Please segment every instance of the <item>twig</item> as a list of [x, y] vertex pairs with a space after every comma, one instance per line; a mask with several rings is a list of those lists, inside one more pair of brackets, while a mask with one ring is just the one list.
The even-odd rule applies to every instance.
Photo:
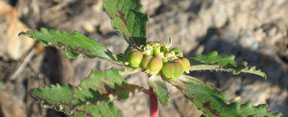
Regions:
[[35, 54], [35, 49], [32, 49], [29, 53], [25, 58], [23, 62], [14, 73], [11, 78], [10, 80], [15, 80], [23, 71], [27, 65], [32, 59], [32, 58]]

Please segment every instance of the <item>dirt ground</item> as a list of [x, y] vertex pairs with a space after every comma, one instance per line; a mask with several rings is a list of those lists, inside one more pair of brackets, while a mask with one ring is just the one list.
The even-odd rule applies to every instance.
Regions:
[[[246, 74], [234, 75], [224, 72], [192, 72], [190, 75], [213, 84], [226, 93], [229, 100], [240, 96], [242, 104], [250, 100], [254, 105], [263, 104], [269, 104], [268, 110], [275, 112], [282, 112], [284, 117], [288, 117], [288, 91], [287, 93], [288, 84], [288, 0], [142, 0], [143, 8], [144, 12], [149, 14], [149, 23], [147, 27], [147, 35], [149, 41], [155, 40], [167, 42], [169, 37], [173, 38], [173, 46], [182, 49], [186, 57], [194, 56], [198, 54], [204, 54], [213, 51], [218, 51], [220, 55], [235, 55], [237, 61], [247, 61], [249, 66], [255, 66], [265, 72], [268, 77], [267, 81], [255, 75]], [[68, 116], [68, 115], [48, 109], [30, 97], [27, 93], [29, 89], [58, 83], [62, 84], [67, 82], [76, 85], [92, 70], [103, 70], [118, 66], [113, 66], [106, 61], [95, 59], [88, 59], [79, 57], [73, 60], [68, 59], [62, 51], [52, 47], [44, 48], [39, 44], [35, 44], [33, 40], [25, 37], [18, 37], [18, 32], [29, 30], [38, 30], [42, 27], [50, 29], [58, 29], [62, 31], [71, 32], [75, 30], [82, 32], [87, 36], [97, 41], [116, 53], [122, 53], [127, 45], [122, 37], [111, 27], [110, 20], [103, 10], [103, 0], [0, 0], [0, 117], [37, 117], [41, 116], [54, 117]], [[194, 108], [193, 104], [186, 99], [173, 87], [169, 85], [170, 97], [167, 107], [160, 106], [160, 117], [196, 117], [202, 114]], [[125, 117], [149, 117], [148, 97], [141, 93], [139, 93], [125, 101], [115, 103], [123, 113]], [[148, 88], [147, 77], [143, 72], [139, 74], [127, 77], [128, 82], [142, 85]]]

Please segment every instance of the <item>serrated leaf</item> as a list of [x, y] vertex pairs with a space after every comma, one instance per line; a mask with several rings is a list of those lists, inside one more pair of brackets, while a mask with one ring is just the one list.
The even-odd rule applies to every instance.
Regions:
[[92, 39], [87, 38], [86, 36], [77, 31], [75, 31], [71, 34], [67, 34], [66, 32], [60, 32], [56, 30], [48, 30], [44, 28], [41, 28], [40, 32], [34, 31], [29, 31], [25, 33], [19, 33], [21, 34], [25, 34], [31, 37], [36, 41], [37, 41], [41, 42], [43, 46], [47, 46], [49, 45], [64, 49], [66, 55], [70, 58], [74, 58], [78, 56], [80, 54], [82, 54], [88, 57], [93, 57], [91, 58], [97, 57], [105, 59], [114, 60], [113, 54], [104, 46], [100, 44], [96, 41]]
[[231, 72], [234, 74], [238, 74], [242, 72], [245, 73], [249, 73], [253, 74], [266, 78], [266, 74], [263, 72], [259, 70], [257, 70], [255, 66], [251, 67], [249, 67], [247, 66], [247, 62], [244, 62], [240, 64], [237, 64], [234, 59], [236, 58], [233, 56], [224, 56], [222, 57], [218, 56], [218, 53], [214, 51], [205, 55], [199, 55], [193, 58], [190, 58], [190, 65], [191, 63], [190, 71], [194, 71], [209, 70], [224, 71]]
[[152, 75], [148, 80], [149, 86], [152, 87], [154, 93], [157, 97], [161, 103], [162, 105], [166, 105], [168, 100], [168, 90], [166, 84], [162, 79], [161, 76], [157, 75]]
[[118, 72], [118, 71], [112, 69], [105, 72], [99, 72], [95, 71], [91, 72], [90, 76], [86, 78], [80, 83], [80, 87], [74, 90], [75, 94], [73, 102], [73, 105], [79, 105], [84, 104], [88, 101], [94, 104], [98, 101], [112, 101], [114, 98], [119, 99], [127, 99], [129, 96], [129, 94], [135, 92], [135, 90], [139, 89], [140, 91], [141, 87], [140, 86], [129, 84], [124, 80], [123, 79]]
[[61, 87], [58, 83], [57, 85], [53, 85], [48, 87], [44, 87], [35, 89], [31, 89], [30, 92], [31, 96], [35, 98], [43, 101], [43, 104], [47, 104], [51, 106], [49, 107], [55, 110], [64, 111], [67, 113], [70, 113], [71, 111], [70, 107], [69, 107], [72, 100], [73, 94], [73, 89], [71, 85], [65, 84], [62, 86]]
[[146, 43], [146, 25], [148, 21], [148, 16], [145, 14], [141, 13], [142, 11], [142, 7], [140, 3], [140, 0], [104, 0], [104, 8], [108, 15], [111, 17], [112, 21], [112, 27], [119, 30], [124, 36], [127, 42], [131, 45], [135, 44], [139, 46], [140, 45], [142, 45]]
[[[240, 101], [236, 101], [228, 102], [225, 94], [221, 92], [215, 87], [202, 81], [192, 77], [183, 75], [182, 77], [178, 78], [175, 80], [170, 81], [171, 83], [172, 84], [182, 91], [185, 96], [189, 99], [194, 102], [194, 103], [197, 108], [202, 110], [206, 116], [212, 117], [216, 116], [225, 117], [240, 117], [248, 115], [256, 116], [259, 117], [256, 115], [261, 115], [269, 117], [272, 116], [279, 116], [279, 113], [273, 114], [271, 112], [267, 112], [266, 107], [258, 106], [244, 105], [240, 106]], [[257, 114], [257, 112], [261, 112], [261, 114]]]
[[[88, 77], [82, 80], [79, 86], [73, 86], [66, 84], [62, 85], [55, 85], [39, 88], [31, 89], [30, 92], [31, 96], [37, 99], [42, 101], [44, 104], [49, 106], [50, 108], [70, 114], [74, 112], [76, 108], [79, 108], [88, 104], [94, 106], [98, 106], [97, 104], [104, 102], [109, 103], [115, 100], [123, 100], [128, 98], [130, 94], [135, 92], [137, 90], [141, 90], [142, 87], [135, 85], [127, 83], [120, 75], [117, 70], [113, 69], [104, 72], [92, 71]], [[109, 112], [113, 110], [105, 110]], [[87, 112], [94, 113], [87, 110]]]
[[281, 113], [277, 113], [271, 114], [273, 113], [267, 113], [267, 106], [266, 104], [262, 104], [257, 106], [253, 106], [249, 101], [248, 103], [241, 105], [240, 109], [239, 111], [242, 116], [249, 117], [253, 116], [254, 117], [281, 117], [282, 115]]
[[120, 110], [115, 106], [111, 103], [106, 103], [104, 104], [100, 104], [96, 105], [88, 104], [81, 106], [78, 107], [74, 109], [75, 111], [74, 116], [77, 117], [121, 117], [123, 116]]

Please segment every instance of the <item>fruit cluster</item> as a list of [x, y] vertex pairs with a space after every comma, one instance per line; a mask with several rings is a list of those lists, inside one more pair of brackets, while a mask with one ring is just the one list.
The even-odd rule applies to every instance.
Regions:
[[125, 53], [127, 60], [127, 61], [131, 67], [136, 68], [143, 68], [148, 74], [153, 75], [160, 73], [168, 80], [172, 80], [177, 78], [181, 76], [184, 72], [189, 73], [190, 63], [188, 59], [183, 57], [183, 53], [180, 49], [176, 48], [169, 49], [164, 43], [160, 42], [148, 42], [146, 45], [138, 48], [131, 47], [127, 49]]

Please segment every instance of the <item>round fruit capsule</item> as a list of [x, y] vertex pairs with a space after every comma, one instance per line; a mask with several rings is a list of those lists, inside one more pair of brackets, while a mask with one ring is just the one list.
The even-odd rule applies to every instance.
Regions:
[[173, 62], [169, 62], [163, 65], [161, 72], [163, 73], [161, 74], [165, 76], [165, 78], [167, 78], [169, 80], [173, 80], [181, 76], [184, 72], [183, 66], [181, 62], [180, 61], [177, 61]]
[[130, 53], [130, 52], [135, 51], [137, 51], [137, 49], [133, 47], [129, 47], [125, 50], [124, 54], [127, 55], [131, 54]]
[[178, 57], [183, 57], [183, 55], [182, 51], [178, 48], [173, 48], [169, 51], [172, 52]]
[[128, 54], [127, 52], [128, 56], [128, 61], [130, 66], [134, 68], [139, 68], [140, 65], [143, 57], [143, 53], [139, 51], [136, 49], [131, 49], [133, 50], [129, 50]]
[[155, 57], [153, 57], [150, 61], [148, 65], [146, 70], [147, 70], [149, 74], [153, 75], [158, 74], [160, 70], [161, 70], [163, 65], [162, 58], [159, 56]]
[[151, 56], [144, 56], [141, 63], [141, 68], [142, 68], [146, 69], [149, 63], [153, 57]]
[[179, 58], [179, 59], [182, 63], [184, 71], [187, 73], [189, 73], [190, 65], [190, 63], [188, 59], [186, 58]]

